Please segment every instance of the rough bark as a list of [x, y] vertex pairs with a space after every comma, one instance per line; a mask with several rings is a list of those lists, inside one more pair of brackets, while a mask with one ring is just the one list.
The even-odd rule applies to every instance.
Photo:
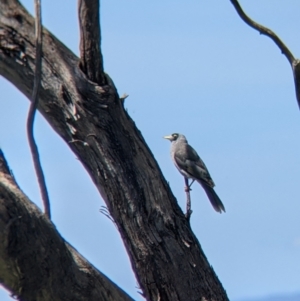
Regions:
[[95, 300], [128, 301], [132, 300], [128, 295], [97, 270], [71, 246], [63, 240], [53, 225], [46, 217], [23, 193], [18, 187], [9, 171], [8, 167], [0, 149], [0, 275], [0, 282], [13, 293], [14, 297], [19, 300], [55, 301]]
[[[225, 291], [205, 256], [197, 239], [192, 232], [189, 224], [178, 205], [152, 154], [134, 123], [125, 110], [111, 79], [105, 74], [106, 85], [100, 86], [88, 80], [79, 67], [79, 59], [50, 33], [43, 29], [43, 43], [42, 80], [40, 94], [39, 110], [59, 135], [63, 138], [85, 167], [105, 201], [111, 215], [115, 221], [128, 253], [132, 266], [144, 295], [147, 300], [183, 300], [228, 300]], [[33, 20], [17, 1], [13, 0], [8, 1], [0, 0], [0, 73], [10, 81], [29, 98], [33, 84], [34, 62], [34, 52]]]
[[99, 13], [99, 0], [79, 0], [78, 3], [79, 12], [80, 36], [80, 66], [82, 70], [86, 75], [88, 79], [100, 85], [105, 83], [105, 78], [103, 72], [103, 60], [100, 46], [101, 38], [100, 32]]

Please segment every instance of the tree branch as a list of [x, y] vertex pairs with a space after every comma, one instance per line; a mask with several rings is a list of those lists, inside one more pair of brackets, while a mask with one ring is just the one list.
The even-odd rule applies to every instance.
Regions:
[[[187, 300], [228, 301], [226, 293], [204, 254], [199, 243], [164, 178], [159, 167], [141, 134], [124, 108], [111, 79], [105, 74], [107, 84], [100, 87], [87, 79], [78, 67], [78, 58], [44, 28], [43, 33], [44, 57], [42, 67], [42, 81], [38, 108], [51, 125], [66, 142], [85, 167], [103, 198], [109, 211], [117, 226], [126, 248], [134, 271], [146, 300], [183, 301]], [[0, 73], [29, 97], [33, 79], [34, 61], [34, 36], [32, 30], [33, 19], [16, 0], [0, 1]], [[82, 141], [88, 143], [68, 143], [73, 140]]]
[[299, 108], [300, 110], [300, 61], [299, 59], [295, 59], [292, 66], [293, 70], [294, 80], [296, 95]]
[[294, 57], [290, 50], [273, 31], [257, 23], [247, 16], [241, 7], [237, 0], [230, 0], [239, 15], [244, 22], [261, 33], [262, 34], [267, 36], [271, 38], [288, 60], [292, 68], [294, 77], [296, 96], [299, 108], [300, 108], [300, 61]]
[[100, 85], [104, 85], [105, 81], [103, 65], [103, 60], [100, 46], [101, 40], [101, 36], [99, 16], [99, 0], [78, 0], [78, 8], [80, 31], [80, 65], [81, 69], [86, 75], [88, 79]]
[[236, 0], [230, 0], [239, 15], [243, 21], [251, 27], [255, 29], [260, 32], [260, 34], [266, 35], [267, 36], [272, 39], [277, 46], [278, 46], [281, 51], [286, 57], [291, 65], [291, 67], [295, 59], [293, 55], [288, 48], [274, 32], [268, 28], [261, 25], [252, 20], [251, 18], [247, 16], [241, 7], [238, 1]]
[[0, 283], [6, 287], [18, 300], [33, 300], [42, 301], [49, 300], [64, 301], [68, 300], [111, 301], [128, 301], [133, 300], [120, 288], [94, 267], [60, 236], [52, 223], [44, 217], [40, 211], [23, 193], [17, 186], [11, 175], [3, 154], [0, 149], [0, 268]]
[[34, 84], [32, 96], [32, 102], [31, 102], [27, 119], [27, 132], [28, 140], [34, 164], [35, 170], [37, 177], [40, 189], [45, 213], [48, 218], [51, 219], [50, 202], [46, 184], [45, 179], [40, 160], [38, 149], [34, 137], [34, 133], [33, 131], [35, 114], [38, 103], [38, 96], [41, 78], [41, 68], [42, 46], [42, 36], [41, 13], [41, 4], [39, 0], [35, 0], [35, 4], [36, 18], [35, 22], [36, 44], [36, 52], [35, 69]]

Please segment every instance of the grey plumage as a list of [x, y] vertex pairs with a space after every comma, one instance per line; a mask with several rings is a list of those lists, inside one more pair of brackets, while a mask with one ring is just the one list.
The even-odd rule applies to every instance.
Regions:
[[201, 159], [197, 153], [188, 143], [185, 136], [181, 134], [176, 133], [163, 137], [171, 141], [171, 157], [176, 167], [182, 175], [186, 178], [190, 178], [197, 181], [202, 186], [206, 193], [213, 207], [216, 211], [220, 213], [225, 212], [225, 208], [220, 199], [216, 193], [213, 188], [215, 185], [204, 163]]

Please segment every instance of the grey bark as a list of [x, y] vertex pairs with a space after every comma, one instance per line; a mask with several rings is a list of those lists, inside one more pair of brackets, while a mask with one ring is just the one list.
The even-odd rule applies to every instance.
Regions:
[[[108, 75], [103, 74], [106, 84], [100, 86], [89, 80], [79, 67], [79, 59], [49, 32], [44, 28], [43, 39], [42, 79], [40, 94], [39, 110], [59, 135], [63, 138], [85, 167], [103, 198], [118, 228], [128, 253], [135, 274], [146, 299], [151, 300], [183, 300], [228, 300], [225, 291], [205, 256], [197, 239], [191, 230], [189, 223], [179, 207], [152, 154], [134, 123], [125, 110], [112, 81]], [[0, 0], [0, 73], [10, 81], [29, 98], [33, 87], [34, 61], [34, 46], [33, 19], [17, 1], [13, 0], [8, 1]]]

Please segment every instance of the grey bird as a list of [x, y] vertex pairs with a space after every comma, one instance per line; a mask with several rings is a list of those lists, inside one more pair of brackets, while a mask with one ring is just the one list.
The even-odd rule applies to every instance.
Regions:
[[186, 178], [190, 178], [197, 181], [201, 185], [205, 191], [213, 207], [216, 211], [220, 213], [225, 212], [225, 208], [220, 199], [216, 193], [213, 188], [215, 185], [204, 163], [199, 156], [195, 150], [189, 145], [185, 136], [178, 133], [174, 133], [174, 134], [162, 137], [171, 141], [171, 157], [176, 167], [182, 175]]

